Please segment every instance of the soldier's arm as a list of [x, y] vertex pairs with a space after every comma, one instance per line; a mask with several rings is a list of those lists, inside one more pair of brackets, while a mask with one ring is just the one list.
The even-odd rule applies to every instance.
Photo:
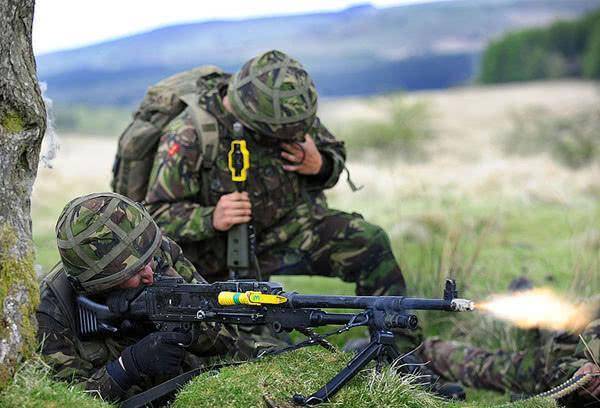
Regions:
[[592, 362], [587, 362], [582, 366], [578, 370], [574, 375], [584, 375], [588, 374], [592, 375], [591, 379], [578, 391], [579, 395], [584, 397], [589, 396], [596, 398], [600, 397], [600, 367], [596, 364]]
[[214, 207], [207, 207], [199, 205], [195, 200], [199, 193], [201, 186], [199, 174], [195, 169], [200, 154], [197, 141], [196, 131], [185, 114], [181, 114], [166, 130], [165, 134], [161, 137], [151, 173], [145, 202], [148, 209], [158, 224], [164, 232], [178, 242], [199, 241], [212, 237], [215, 233], [212, 222]]
[[[107, 372], [106, 365], [96, 366], [90, 361], [80, 355], [74, 342], [76, 338], [75, 334], [67, 327], [54, 318], [43, 312], [37, 312], [36, 316], [38, 323], [38, 340], [41, 345], [41, 349], [44, 360], [54, 369], [56, 379], [70, 382], [74, 381], [82, 385], [86, 390], [97, 393], [104, 399], [111, 401], [119, 400], [125, 395], [125, 391], [119, 386]], [[98, 355], [94, 356], [101, 360], [101, 353], [102, 349], [98, 347]]]
[[310, 133], [314, 140], [317, 147], [323, 158], [323, 164], [321, 172], [315, 176], [307, 176], [309, 189], [314, 190], [326, 189], [335, 186], [345, 166], [346, 154], [344, 143], [336, 139], [332, 133], [319, 121], [319, 125], [317, 129], [312, 129]]

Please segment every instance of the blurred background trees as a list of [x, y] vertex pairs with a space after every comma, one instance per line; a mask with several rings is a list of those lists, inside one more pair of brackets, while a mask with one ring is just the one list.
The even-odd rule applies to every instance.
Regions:
[[546, 28], [533, 28], [509, 33], [497, 40], [491, 42], [483, 54], [481, 66], [480, 79], [482, 83], [495, 83], [567, 77], [581, 77], [595, 79], [600, 79], [600, 10], [573, 21], [559, 21]]

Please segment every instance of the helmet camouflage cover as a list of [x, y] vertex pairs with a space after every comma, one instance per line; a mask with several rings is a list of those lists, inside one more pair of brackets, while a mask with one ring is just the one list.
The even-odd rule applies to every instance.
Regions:
[[268, 136], [284, 140], [302, 140], [305, 134], [313, 124], [316, 116], [317, 106], [317, 91], [311, 78], [300, 63], [281, 51], [273, 50], [262, 54], [250, 60], [235, 74], [231, 78], [228, 89], [228, 95], [234, 115], [246, 126], [258, 132]]
[[92, 293], [104, 291], [118, 285], [133, 276], [151, 259], [161, 242], [161, 232], [157, 225], [142, 205], [116, 193], [96, 193], [77, 198], [68, 203], [63, 210], [56, 225], [56, 234], [59, 253], [67, 275], [78, 291]]

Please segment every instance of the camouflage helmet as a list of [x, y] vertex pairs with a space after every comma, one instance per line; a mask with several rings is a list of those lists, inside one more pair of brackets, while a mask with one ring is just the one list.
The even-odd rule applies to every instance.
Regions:
[[228, 90], [228, 95], [234, 115], [246, 126], [262, 134], [282, 140], [302, 140], [305, 134], [314, 123], [317, 109], [317, 91], [311, 78], [299, 62], [280, 51], [274, 50], [264, 53], [246, 62], [240, 70], [230, 78]]
[[95, 293], [104, 291], [118, 285], [133, 276], [151, 259], [161, 242], [161, 232], [157, 225], [142, 205], [116, 193], [107, 192], [87, 195], [74, 199], [65, 206], [55, 228], [59, 253], [67, 276], [78, 292]]

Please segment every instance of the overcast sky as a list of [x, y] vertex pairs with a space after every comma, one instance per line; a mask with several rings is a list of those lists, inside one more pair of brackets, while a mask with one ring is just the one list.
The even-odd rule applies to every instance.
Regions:
[[[357, 0], [201, 0], [37, 0], [34, 19], [33, 38], [34, 51], [38, 54], [62, 49], [73, 48], [148, 30], [162, 26], [197, 21], [203, 21], [215, 19], [237, 19], [250, 17], [321, 11], [338, 10], [366, 2]], [[378, 7], [383, 7], [403, 4], [427, 2], [432, 0], [372, 0], [370, 3]]]

